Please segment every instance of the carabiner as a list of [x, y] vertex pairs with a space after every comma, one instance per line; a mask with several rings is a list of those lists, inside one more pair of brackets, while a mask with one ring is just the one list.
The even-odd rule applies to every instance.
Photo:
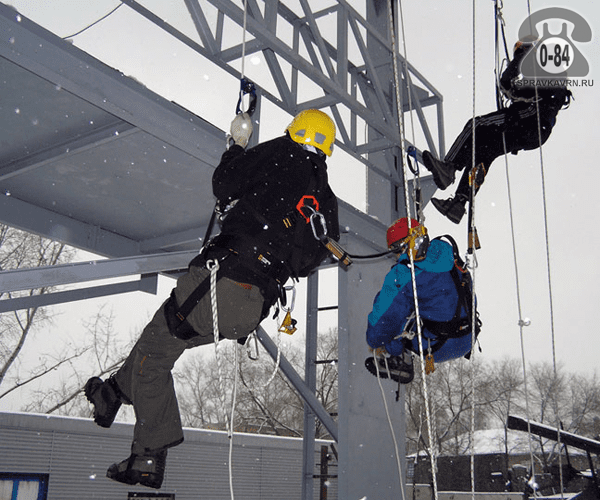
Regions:
[[[247, 353], [248, 358], [253, 361], [259, 360], [259, 352], [257, 336], [256, 331], [252, 331], [247, 338], [245, 345]], [[254, 341], [254, 349], [255, 355], [252, 351], [251, 341]]]
[[[418, 175], [419, 173], [419, 166], [417, 158], [416, 149], [414, 146], [409, 146], [407, 152], [407, 162], [409, 169], [413, 175]], [[415, 162], [415, 166], [414, 167], [410, 159], [411, 155], [413, 157]]]
[[[315, 211], [310, 207], [313, 212], [310, 217], [310, 222], [313, 233], [315, 239], [321, 241], [327, 239], [327, 228], [325, 219], [323, 215], [319, 212]], [[316, 229], [315, 218], [319, 220], [323, 233], [319, 236]]]
[[236, 115], [244, 112], [241, 108], [243, 98], [246, 94], [250, 94], [250, 100], [248, 108], [245, 112], [250, 116], [252, 116], [256, 108], [257, 100], [256, 89], [254, 83], [249, 80], [243, 77], [240, 82], [240, 96], [237, 103], [236, 110]]
[[287, 302], [287, 292], [291, 290], [292, 291], [292, 295], [291, 304], [289, 308], [282, 305], [282, 310], [286, 311], [293, 311], [293, 310], [295, 306], [296, 292], [295, 285], [289, 285], [283, 287], [284, 293], [286, 293], [286, 304]]

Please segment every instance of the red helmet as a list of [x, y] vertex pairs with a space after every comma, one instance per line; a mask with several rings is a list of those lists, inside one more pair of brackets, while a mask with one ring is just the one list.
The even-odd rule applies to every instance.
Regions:
[[[387, 229], [387, 240], [388, 248], [391, 248], [393, 244], [407, 237], [409, 233], [408, 226], [408, 218], [404, 217], [397, 220]], [[420, 223], [416, 220], [411, 218], [411, 228], [417, 227]]]
[[397, 253], [402, 254], [409, 251], [414, 261], [418, 261], [423, 260], [426, 256], [430, 241], [427, 233], [427, 229], [416, 220], [411, 219], [411, 228], [408, 227], [408, 218], [400, 218], [387, 229], [387, 236], [388, 248]]

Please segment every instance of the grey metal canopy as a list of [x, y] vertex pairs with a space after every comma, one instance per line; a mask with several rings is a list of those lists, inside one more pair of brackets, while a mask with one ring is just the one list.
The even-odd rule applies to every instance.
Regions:
[[4, 223], [53, 238], [102, 255], [115, 257], [168, 250], [197, 249], [213, 207], [211, 176], [223, 149], [225, 134], [199, 117], [149, 91], [141, 85], [24, 18], [17, 19], [13, 10], [0, 4], [0, 76], [0, 167], [1, 219]]

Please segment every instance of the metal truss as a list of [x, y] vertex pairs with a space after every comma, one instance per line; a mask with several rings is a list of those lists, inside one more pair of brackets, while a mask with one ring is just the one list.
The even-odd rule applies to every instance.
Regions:
[[[147, 9], [135, 0], [120, 0], [125, 4], [236, 78], [244, 77], [240, 70], [243, 58], [261, 52], [270, 71], [251, 76], [259, 95], [292, 115], [309, 108], [329, 108], [337, 126], [337, 145], [372, 170], [398, 184], [399, 180], [391, 155], [386, 171], [369, 161], [367, 154], [401, 146], [393, 77], [393, 57], [397, 57], [401, 71], [403, 112], [409, 112], [409, 101], [415, 113], [429, 150], [444, 152], [442, 96], [415, 68], [398, 53], [393, 54], [391, 35], [384, 36], [345, 0], [330, 2], [299, 0], [302, 12], [298, 14], [282, 0], [247, 0], [246, 16], [240, 2], [228, 0], [184, 0], [198, 33], [200, 42], [194, 40]], [[437, 116], [437, 142], [428, 125], [422, 108], [435, 105]], [[303, 98], [305, 82], [312, 82], [317, 94]], [[368, 139], [360, 133], [367, 125], [372, 132]], [[230, 29], [235, 26], [239, 31], [239, 37], [231, 36]], [[312, 10], [326, 3], [335, 3], [321, 10]], [[242, 43], [244, 25], [248, 40]], [[389, 78], [381, 77], [387, 73]]]

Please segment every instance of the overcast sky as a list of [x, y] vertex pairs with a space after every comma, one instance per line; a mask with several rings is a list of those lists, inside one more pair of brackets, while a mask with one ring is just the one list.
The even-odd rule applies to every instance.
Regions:
[[[551, 332], [549, 281], [546, 255], [550, 257], [556, 359], [570, 371], [593, 373], [600, 345], [597, 312], [600, 296], [598, 285], [599, 265], [595, 254], [599, 246], [596, 165], [599, 156], [598, 121], [600, 102], [598, 94], [600, 58], [596, 24], [600, 18], [600, 5], [586, 0], [570, 0], [562, 6], [575, 11], [591, 23], [593, 42], [576, 44], [591, 66], [587, 79], [593, 86], [572, 88], [575, 99], [570, 108], [560, 113], [553, 134], [542, 150], [510, 155], [508, 161], [516, 236], [516, 249], [523, 317], [532, 321], [524, 330], [525, 357], [530, 361], [552, 361], [553, 342]], [[476, 115], [495, 110], [494, 81], [494, 24], [492, 0], [478, 1], [475, 21], [476, 45], [475, 64], [472, 49], [473, 24], [471, 0], [403, 2], [407, 52], [410, 62], [443, 94], [447, 149], [473, 113], [473, 95]], [[199, 65], [191, 51], [142, 19], [125, 5], [108, 18], [72, 40], [77, 46], [225, 130], [233, 116], [238, 82], [209, 65]], [[521, 347], [515, 275], [504, 158], [499, 158], [493, 165], [477, 199], [477, 226], [482, 247], [477, 253], [476, 286], [484, 328], [480, 338], [483, 356], [492, 360], [506, 356], [521, 357]], [[78, 31], [119, 5], [118, 0], [11, 0], [11, 4], [24, 15], [63, 37]], [[138, 330], [168, 293], [171, 283], [167, 283], [157, 297], [140, 299], [132, 294], [111, 301], [117, 314], [125, 316], [133, 301], [140, 315], [123, 323], [124, 330]], [[330, 171], [335, 193], [364, 210], [364, 191], [356, 189], [355, 178], [332, 160]], [[194, 33], [183, 0], [146, 0], [140, 2], [167, 20]], [[464, 251], [466, 244], [466, 219], [458, 226], [447, 221], [429, 204], [424, 213], [431, 236], [451, 233]], [[528, 15], [528, 1], [504, 0], [504, 14], [508, 44], [512, 47], [520, 25]], [[290, 118], [271, 107], [262, 117], [279, 136]], [[83, 318], [65, 309], [64, 317], [75, 336]], [[232, 96], [231, 114], [224, 113], [222, 101], [216, 106], [213, 93]], [[561, 3], [530, 1], [532, 12]], [[546, 243], [542, 186], [545, 190], [549, 247]], [[363, 0], [348, 0], [362, 12]], [[95, 300], [86, 305], [91, 311], [103, 301]], [[245, 64], [261, 66], [260, 58]], [[438, 196], [451, 195], [454, 186]], [[57, 328], [64, 329], [66, 324], [59, 322]], [[319, 0], [319, 6], [331, 3]], [[476, 76], [473, 84], [473, 64]]]

